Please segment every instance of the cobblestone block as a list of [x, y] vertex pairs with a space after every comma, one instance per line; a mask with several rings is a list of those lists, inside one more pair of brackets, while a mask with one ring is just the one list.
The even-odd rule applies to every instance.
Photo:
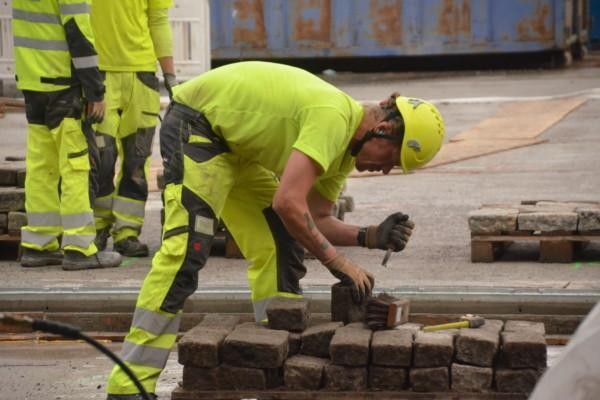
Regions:
[[263, 330], [268, 329], [265, 325], [260, 323], [254, 322], [245, 322], [235, 326], [234, 330], [252, 330], [254, 331], [259, 330]]
[[517, 223], [518, 209], [508, 208], [483, 208], [469, 212], [468, 220], [471, 232], [476, 234], [481, 233], [497, 233], [511, 231], [515, 231], [517, 228]]
[[219, 367], [211, 368], [203, 368], [193, 367], [189, 365], [184, 365], [182, 383], [183, 388], [187, 390], [217, 390], [219, 383]]
[[542, 373], [540, 370], [534, 369], [496, 369], [495, 376], [496, 390], [499, 392], [523, 393], [528, 394], [533, 390]]
[[309, 318], [308, 305], [308, 300], [300, 298], [296, 299], [289, 298], [279, 297], [272, 300], [269, 304], [266, 311], [267, 313], [269, 328], [274, 329], [301, 332], [305, 329]]
[[432, 332], [418, 332], [415, 338], [413, 346], [413, 365], [416, 367], [434, 367], [449, 366], [451, 363], [454, 351], [453, 337], [451, 335], [447, 334]]
[[302, 355], [298, 355], [287, 359], [284, 365], [284, 383], [287, 388], [301, 390], [319, 390], [323, 385], [324, 370], [326, 366], [330, 364], [329, 360], [324, 358], [320, 358]]
[[581, 207], [576, 210], [578, 217], [578, 225], [577, 230], [582, 232], [600, 230], [600, 207], [593, 207], [595, 208], [587, 207]]
[[479, 329], [497, 333], [501, 332], [505, 323], [501, 320], [491, 319], [486, 319], [484, 325], [477, 329]]
[[408, 330], [384, 330], [375, 332], [373, 334], [371, 345], [371, 362], [376, 365], [383, 366], [410, 367], [412, 358], [412, 350], [413, 334]]
[[282, 366], [288, 354], [288, 342], [289, 332], [281, 330], [261, 329], [236, 329], [226, 337], [223, 343], [222, 350], [222, 358], [223, 362], [232, 365], [254, 368], [276, 368]]
[[373, 390], [402, 390], [406, 388], [407, 384], [407, 369], [395, 367], [387, 367], [372, 365], [369, 368], [369, 387]]
[[448, 391], [450, 386], [449, 381], [449, 374], [448, 367], [436, 367], [434, 368], [414, 368], [410, 369], [409, 376], [410, 384], [414, 392], [427, 392]]
[[8, 164], [0, 163], [0, 186], [16, 186], [17, 182], [17, 176], [15, 167]]
[[178, 351], [178, 360], [180, 364], [203, 368], [207, 368], [214, 367], [220, 364], [221, 359], [220, 355], [222, 345], [226, 336], [234, 329], [239, 321], [239, 317], [235, 316], [219, 314], [207, 314], [197, 326], [185, 333], [177, 345]]
[[350, 367], [339, 365], [330, 364], [325, 367], [325, 385], [326, 389], [334, 391], [359, 391], [367, 389], [368, 377], [368, 372], [366, 367]]
[[504, 328], [504, 332], [513, 332], [528, 331], [532, 331], [540, 334], [545, 336], [545, 327], [544, 323], [540, 322], [520, 321], [514, 320], [510, 320], [506, 322]]
[[461, 392], [485, 392], [491, 390], [493, 379], [493, 368], [471, 366], [453, 363], [451, 367], [451, 375], [452, 389]]
[[290, 357], [299, 354], [301, 349], [302, 343], [302, 334], [297, 332], [290, 332], [288, 339], [288, 357]]
[[488, 330], [483, 330], [479, 328], [471, 329], [461, 329], [455, 341], [456, 351], [456, 359], [462, 363], [484, 367], [492, 367], [499, 348], [499, 333]]
[[177, 345], [178, 353], [178, 362], [183, 365], [204, 368], [216, 367], [220, 364], [221, 360], [220, 354], [221, 348], [227, 333], [221, 330], [212, 330], [205, 327], [198, 326], [187, 332], [179, 341]]
[[283, 385], [283, 373], [282, 368], [263, 369], [253, 368], [247, 368], [224, 364], [218, 367], [219, 390], [262, 390], [275, 388]]
[[8, 221], [7, 228], [9, 233], [18, 234], [21, 232], [21, 227], [26, 226], [27, 224], [27, 214], [22, 211], [12, 211], [8, 213]]
[[260, 369], [239, 367], [222, 364], [218, 367], [212, 368], [198, 368], [184, 365], [182, 385], [184, 389], [189, 390], [262, 390], [275, 388], [283, 385], [283, 372], [281, 368], [269, 369]]
[[332, 321], [341, 321], [345, 324], [356, 322], [364, 321], [365, 317], [366, 304], [366, 300], [362, 303], [357, 305], [353, 302], [349, 286], [345, 286], [338, 282], [332, 286], [331, 295], [331, 313]]
[[197, 326], [198, 326], [210, 329], [216, 328], [219, 329], [224, 329], [228, 333], [230, 332], [238, 326], [240, 320], [239, 316], [222, 314], [207, 314], [201, 321]]
[[16, 185], [18, 188], [24, 188], [25, 184], [26, 172], [25, 168], [21, 168], [17, 170], [17, 177], [16, 175], [17, 180]]
[[557, 211], [555, 212], [544, 212], [520, 213], [518, 217], [518, 230], [551, 232], [554, 231], [577, 231], [578, 214], [574, 212], [563, 212]]
[[543, 335], [533, 331], [520, 331], [518, 332], [504, 332], [501, 334], [502, 340], [502, 361], [510, 368], [545, 368], [547, 364], [547, 346]]
[[331, 322], [315, 325], [308, 328], [302, 333], [302, 342], [301, 353], [307, 355], [317, 357], [322, 357], [326, 358], [329, 357], [329, 348], [331, 340], [336, 330], [344, 324], [340, 321], [336, 322]]
[[23, 188], [9, 187], [0, 187], [0, 212], [19, 211], [24, 210], [25, 200], [25, 193]]
[[368, 364], [370, 343], [372, 334], [371, 330], [359, 327], [346, 326], [337, 329], [330, 343], [330, 355], [331, 359], [334, 364], [349, 366], [364, 366]]
[[410, 322], [394, 327], [394, 330], [406, 330], [410, 332], [411, 332], [413, 339], [419, 331], [420, 332], [423, 327], [423, 324], [417, 323], [411, 323]]
[[8, 225], [8, 215], [5, 213], [0, 213], [0, 233], [3, 233], [7, 231]]

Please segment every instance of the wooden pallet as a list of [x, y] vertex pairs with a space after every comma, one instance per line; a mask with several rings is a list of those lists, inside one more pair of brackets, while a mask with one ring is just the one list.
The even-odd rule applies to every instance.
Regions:
[[489, 392], [485, 393], [447, 392], [422, 393], [407, 391], [379, 391], [335, 392], [323, 390], [315, 391], [256, 390], [224, 391], [201, 391], [185, 390], [177, 387], [171, 394], [171, 400], [237, 400], [244, 399], [267, 400], [376, 400], [384, 399], [397, 400], [447, 400], [451, 399], [472, 400], [526, 400], [528, 395], [518, 393], [501, 393]]
[[496, 234], [472, 234], [471, 239], [471, 258], [472, 262], [491, 262], [495, 261], [515, 242], [539, 242], [539, 262], [564, 263], [572, 262], [576, 251], [585, 244], [592, 241], [600, 241], [600, 231], [586, 232], [542, 232], [516, 231]]

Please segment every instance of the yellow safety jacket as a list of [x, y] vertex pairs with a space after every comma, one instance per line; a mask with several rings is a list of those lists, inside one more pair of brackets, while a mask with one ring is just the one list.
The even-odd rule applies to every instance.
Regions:
[[60, 90], [80, 84], [83, 88], [85, 97], [92, 101], [97, 101], [103, 98], [104, 88], [98, 66], [97, 54], [93, 44], [93, 34], [90, 21], [91, 0], [13, 0], [13, 26], [17, 87], [22, 90], [26, 90], [47, 92]]

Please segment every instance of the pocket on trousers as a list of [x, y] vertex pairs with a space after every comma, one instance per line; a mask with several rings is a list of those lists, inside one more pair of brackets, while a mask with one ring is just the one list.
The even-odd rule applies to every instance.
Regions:
[[90, 171], [90, 162], [87, 148], [83, 151], [76, 153], [70, 153], [68, 156], [68, 162], [72, 169], [76, 171]]
[[187, 227], [185, 227], [185, 233], [183, 230], [175, 234], [169, 235], [169, 231], [166, 231], [163, 240], [161, 252], [172, 256], [183, 256], [186, 252], [188, 240], [188, 236]]
[[188, 223], [188, 212], [177, 197], [181, 195], [181, 191], [175, 186], [168, 184], [164, 191], [165, 211], [165, 221], [163, 227], [163, 242], [161, 251], [174, 256], [180, 256], [185, 253], [187, 246], [189, 232]]

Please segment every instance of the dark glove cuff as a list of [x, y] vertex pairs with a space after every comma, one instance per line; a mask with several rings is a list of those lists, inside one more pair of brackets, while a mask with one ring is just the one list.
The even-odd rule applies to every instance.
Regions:
[[360, 227], [357, 236], [357, 242], [359, 246], [366, 247], [366, 239], [367, 227]]

